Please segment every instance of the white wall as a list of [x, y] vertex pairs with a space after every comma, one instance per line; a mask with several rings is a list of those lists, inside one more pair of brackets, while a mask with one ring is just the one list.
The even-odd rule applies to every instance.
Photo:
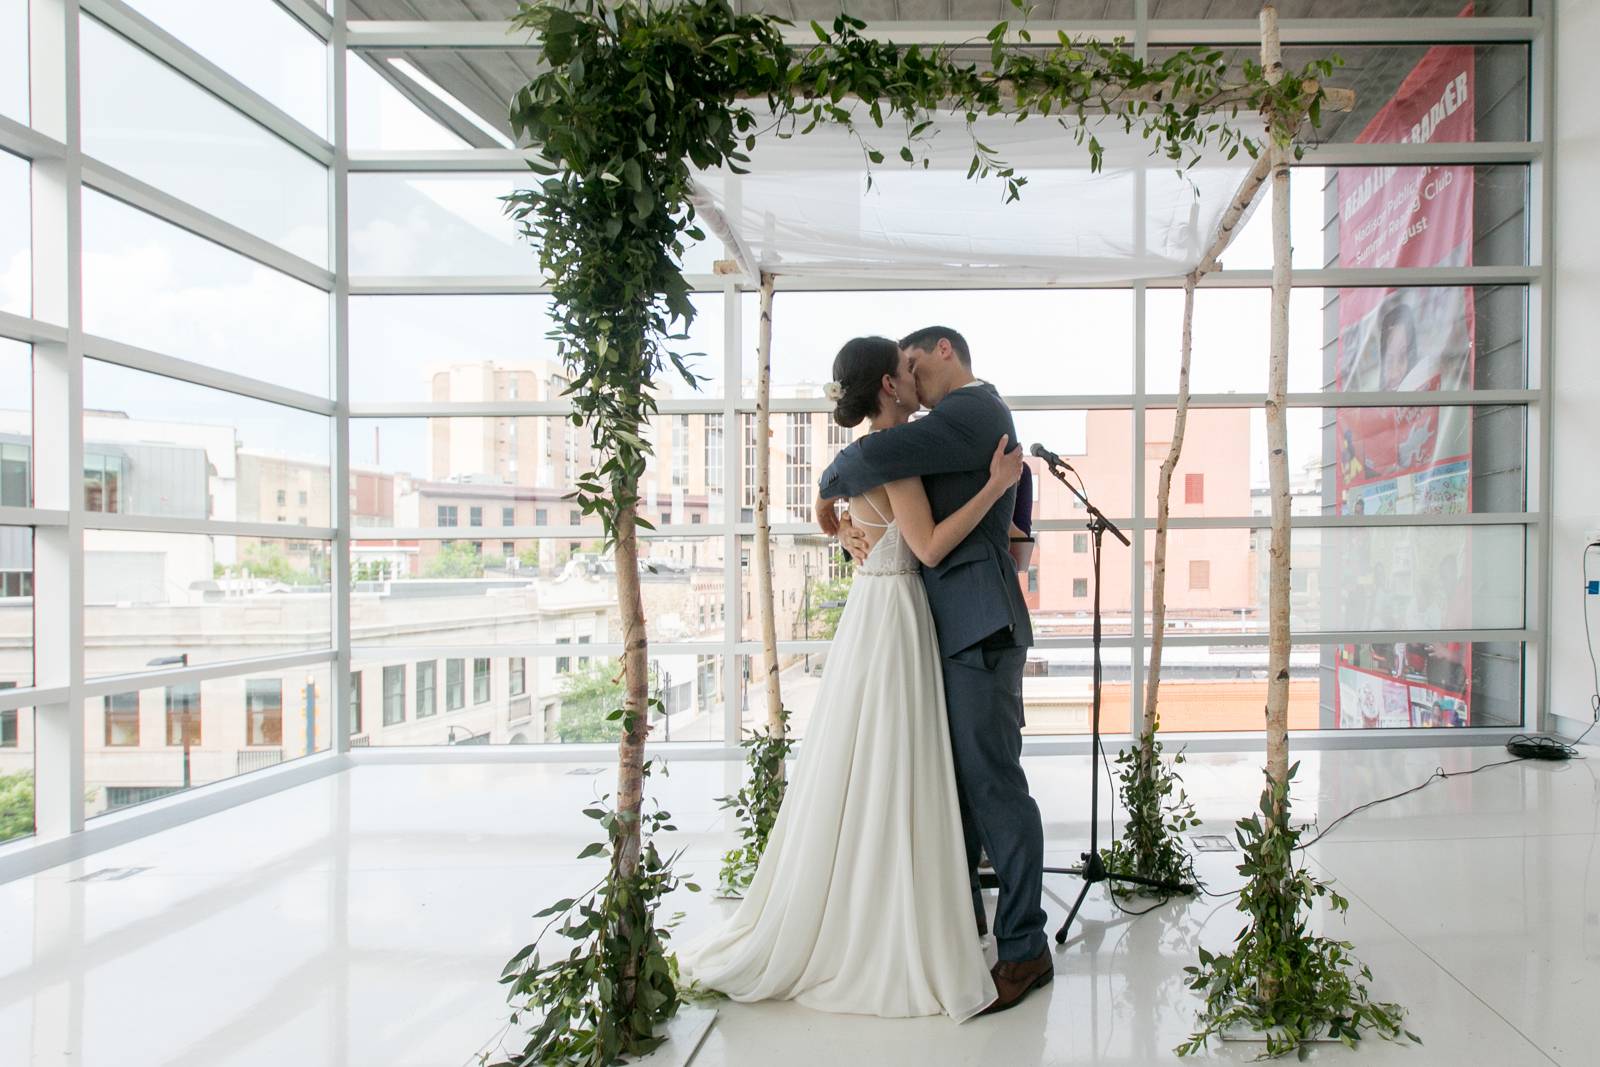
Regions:
[[[1600, 114], [1594, 103], [1600, 84], [1593, 58], [1600, 49], [1600, 5], [1591, 0], [1560, 0], [1556, 33], [1556, 163], [1553, 217], [1555, 236], [1555, 310], [1552, 358], [1552, 497], [1548, 510], [1552, 523], [1550, 607], [1551, 677], [1549, 712], [1548, 726], [1568, 731], [1588, 725], [1594, 681], [1585, 640], [1583, 608], [1587, 606], [1590, 624], [1600, 640], [1600, 597], [1581, 597], [1581, 565], [1585, 531], [1600, 528]], [[1591, 560], [1591, 571], [1600, 577], [1600, 549]]]

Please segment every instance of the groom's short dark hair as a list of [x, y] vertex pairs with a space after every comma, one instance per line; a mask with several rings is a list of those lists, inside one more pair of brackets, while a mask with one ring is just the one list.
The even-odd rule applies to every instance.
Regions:
[[901, 348], [912, 348], [922, 351], [930, 351], [935, 347], [940, 339], [948, 340], [964, 367], [971, 369], [971, 357], [969, 347], [964, 337], [958, 332], [950, 328], [939, 326], [930, 326], [917, 330], [898, 341]]

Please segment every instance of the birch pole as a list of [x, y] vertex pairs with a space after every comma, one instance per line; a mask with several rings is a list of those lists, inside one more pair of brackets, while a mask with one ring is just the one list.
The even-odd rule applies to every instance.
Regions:
[[782, 712], [773, 593], [771, 552], [770, 501], [771, 346], [774, 275], [763, 271], [760, 275], [760, 316], [758, 342], [759, 371], [755, 436], [757, 445], [756, 541], [755, 553], [766, 681], [768, 731], [770, 736], [781, 737], [785, 730]]
[[1152, 618], [1148, 674], [1139, 751], [1146, 767], [1153, 758], [1153, 740], [1158, 721], [1158, 696], [1164, 641], [1166, 569], [1171, 485], [1183, 448], [1189, 403], [1195, 288], [1201, 278], [1218, 267], [1221, 254], [1227, 248], [1250, 206], [1255, 202], [1268, 176], [1270, 157], [1264, 152], [1243, 181], [1219, 222], [1213, 242], [1193, 272], [1186, 276], [1177, 397], [1172, 436], [1168, 453], [1160, 469], [1157, 493], [1157, 518], [1154, 541], [1152, 580]]
[[1148, 776], [1154, 759], [1153, 740], [1158, 727], [1158, 693], [1164, 641], [1166, 568], [1171, 482], [1182, 452], [1189, 403], [1193, 316], [1196, 284], [1200, 273], [1196, 270], [1185, 277], [1183, 315], [1177, 401], [1169, 451], [1160, 469], [1157, 493], [1157, 517], [1154, 541], [1152, 579], [1152, 614], [1148, 677], [1139, 752], [1142, 768]]
[[620, 878], [631, 879], [638, 866], [641, 848], [641, 824], [645, 751], [649, 729], [648, 648], [639, 570], [637, 530], [638, 476], [632, 476], [632, 484], [620, 487], [630, 502], [617, 511], [615, 553], [618, 601], [623, 632], [623, 648], [625, 727], [619, 745], [617, 814], [622, 823], [622, 839], [614, 853], [613, 870]]
[[[1269, 562], [1269, 640], [1267, 701], [1265, 711], [1268, 777], [1279, 790], [1286, 790], [1289, 769], [1287, 727], [1290, 633], [1290, 531], [1286, 412], [1291, 256], [1288, 150], [1280, 142], [1277, 132], [1271, 130], [1281, 116], [1267, 115], [1270, 133], [1266, 149], [1271, 161], [1273, 261], [1269, 383], [1266, 410], [1271, 510]], [[1268, 0], [1261, 9], [1262, 63], [1266, 80], [1275, 84], [1284, 76], [1275, 3]], [[1280, 824], [1287, 820], [1287, 799], [1273, 814]]]

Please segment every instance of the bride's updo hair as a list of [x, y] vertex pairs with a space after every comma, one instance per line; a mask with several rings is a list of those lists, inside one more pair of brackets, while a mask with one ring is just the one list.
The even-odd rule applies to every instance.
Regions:
[[843, 427], [853, 427], [879, 412], [881, 383], [884, 375], [893, 376], [899, 371], [900, 349], [896, 341], [878, 336], [852, 338], [841, 348], [834, 361], [832, 371], [834, 382], [839, 386], [833, 417], [834, 421]]

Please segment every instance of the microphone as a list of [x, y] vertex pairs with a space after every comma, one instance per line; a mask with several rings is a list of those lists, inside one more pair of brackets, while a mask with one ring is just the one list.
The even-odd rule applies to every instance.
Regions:
[[1052, 466], [1058, 466], [1069, 470], [1073, 469], [1070, 464], [1040, 443], [1036, 442], [1031, 446], [1030, 452], [1033, 456], [1040, 458]]

